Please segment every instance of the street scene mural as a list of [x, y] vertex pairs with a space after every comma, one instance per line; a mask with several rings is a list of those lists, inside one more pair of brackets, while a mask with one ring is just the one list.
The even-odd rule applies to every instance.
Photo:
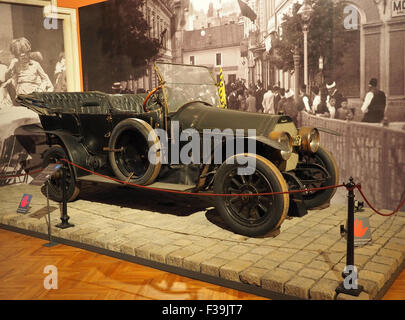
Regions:
[[[391, 207], [402, 199], [405, 174], [405, 47], [405, 13], [398, 1], [371, 2], [367, 0], [345, 1], [317, 0], [282, 0], [144, 1], [112, 1], [87, 7], [79, 10], [84, 27], [81, 35], [84, 85], [85, 90], [103, 90], [109, 92], [137, 93], [148, 92], [159, 85], [152, 65], [155, 60], [207, 66], [218, 83], [223, 79], [225, 86], [227, 108], [247, 112], [276, 114], [283, 113], [290, 116], [297, 126], [322, 126], [338, 132], [340, 136], [322, 133], [322, 139], [338, 159], [342, 177], [347, 179], [352, 175], [363, 183], [365, 189], [381, 207]], [[102, 27], [107, 22], [114, 26], [109, 15], [105, 16], [106, 8], [114, 8], [115, 12], [127, 12], [131, 5], [144, 15], [138, 27], [125, 22], [128, 28], [157, 41], [157, 49], [152, 43], [144, 44], [151, 54], [140, 57], [147, 67], [137, 63], [131, 65], [130, 59], [134, 51], [123, 32], [124, 22], [113, 32], [115, 45], [110, 46], [98, 35], [107, 34], [108, 40], [113, 36]], [[112, 65], [107, 71], [110, 77], [99, 77], [105, 65]], [[107, 63], [98, 64], [98, 61], [111, 61]], [[370, 169], [375, 173], [371, 178]]]
[[10, 179], [0, 180], [1, 184], [9, 184], [26, 180], [13, 176], [18, 176], [31, 166], [37, 166], [39, 160], [35, 148], [42, 141], [42, 137], [35, 137], [19, 130], [21, 126], [39, 122], [37, 114], [18, 105], [15, 100], [18, 94], [28, 94], [34, 92], [63, 92], [67, 90], [66, 81], [66, 69], [64, 51], [63, 29], [61, 21], [57, 20], [57, 28], [45, 29], [44, 22], [43, 7], [26, 5], [0, 3], [0, 19], [1, 23], [0, 34], [0, 175], [11, 175]]
[[[322, 140], [338, 160], [342, 179], [354, 178], [361, 181], [364, 187], [380, 207], [391, 207], [402, 198], [405, 175], [405, 12], [400, 7], [401, 0], [372, 2], [368, 0], [344, 1], [320, 0], [217, 0], [207, 1], [185, 0], [178, 1], [164, 0], [110, 0], [80, 8], [77, 13], [80, 29], [83, 91], [98, 91], [123, 94], [147, 94], [159, 85], [153, 63], [157, 61], [206, 66], [222, 89], [223, 107], [244, 112], [275, 114], [281, 113], [290, 116], [297, 126], [322, 126], [338, 134], [321, 133]], [[21, 170], [23, 156], [19, 155], [19, 142], [12, 135], [21, 124], [37, 122], [37, 115], [17, 106], [14, 100], [17, 94], [36, 91], [47, 92], [66, 92], [66, 71], [63, 42], [63, 30], [61, 22], [56, 30], [44, 29], [42, 7], [1, 3], [0, 54], [1, 172]]]
[[[15, 299], [91, 298], [98, 299], [206, 299], [245, 299], [238, 291], [269, 299], [342, 300], [405, 299], [405, 24], [405, 0], [0, 0], [0, 229], [5, 240], [0, 249], [0, 298]], [[223, 304], [216, 311], [214, 303], [200, 310], [193, 307], [148, 308], [160, 316], [198, 313], [233, 315], [237, 306], [241, 313], [252, 314], [244, 306]], [[11, 237], [14, 232], [30, 235], [30, 241]], [[32, 236], [49, 242], [32, 244]], [[56, 265], [40, 265], [52, 258]], [[190, 278], [201, 280], [197, 286], [189, 282]], [[71, 246], [85, 249], [75, 254]], [[120, 262], [129, 263], [119, 272]], [[27, 256], [27, 263], [17, 266]]]

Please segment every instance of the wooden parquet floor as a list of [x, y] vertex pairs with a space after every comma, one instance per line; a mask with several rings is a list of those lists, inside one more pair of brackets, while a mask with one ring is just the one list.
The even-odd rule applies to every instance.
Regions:
[[[181, 300], [185, 299], [196, 300], [263, 300], [264, 298], [238, 291], [191, 279], [143, 266], [61, 244], [51, 248], [42, 247], [47, 241], [0, 229], [0, 300], [32, 299], [75, 300], [89, 300], [114, 299], [127, 300], [131, 299], [144, 300]], [[56, 266], [58, 271], [58, 290], [48, 290], [44, 288], [44, 279], [48, 276], [44, 272], [44, 268], [49, 265]]]
[[[185, 299], [196, 300], [264, 300], [265, 298], [191, 279], [91, 252], [80, 249], [59, 244], [51, 249], [41, 246], [48, 241], [0, 229], [0, 300], [38, 299], [69, 300], [100, 300], [104, 299], [115, 300], [181, 300]], [[405, 300], [405, 269], [382, 299], [386, 300]], [[45, 290], [44, 285], [44, 280], [46, 276], [43, 269], [48, 265], [56, 266], [58, 270], [58, 290]]]

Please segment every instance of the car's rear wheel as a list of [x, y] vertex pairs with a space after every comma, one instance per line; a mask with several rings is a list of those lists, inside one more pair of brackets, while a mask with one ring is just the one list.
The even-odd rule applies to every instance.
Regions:
[[[50, 199], [57, 202], [63, 202], [63, 197], [62, 178], [58, 177], [51, 177], [45, 185], [41, 188], [41, 192]], [[67, 201], [74, 201], [78, 196], [80, 192], [80, 189], [75, 179], [73, 169], [69, 164], [63, 164], [69, 168], [66, 172], [65, 186], [66, 194]], [[61, 162], [61, 159], [66, 159], [66, 153], [64, 149], [60, 146], [56, 145], [44, 152], [42, 166], [45, 169], [49, 164]]]
[[109, 157], [110, 164], [117, 178], [121, 180], [140, 185], [147, 185], [153, 183], [160, 172], [161, 167], [160, 154], [160, 145], [159, 140], [152, 127], [143, 120], [130, 118], [119, 123], [113, 130], [109, 143], [110, 152]]
[[[235, 194], [235, 196], [222, 196], [216, 197], [216, 207], [222, 217], [228, 225], [234, 232], [251, 237], [260, 236], [264, 235], [276, 229], [281, 225], [287, 214], [289, 209], [289, 195], [286, 193], [267, 196], [238, 196], [238, 194], [247, 194], [282, 192], [288, 192], [288, 186], [282, 175], [276, 166], [268, 160], [260, 156], [256, 155], [245, 154], [233, 156], [234, 164], [223, 163], [217, 171], [214, 183], [214, 190], [215, 194]], [[251, 175], [240, 175], [237, 170], [243, 166], [238, 165], [237, 158], [242, 156], [249, 157], [253, 157], [255, 161], [255, 166]]]

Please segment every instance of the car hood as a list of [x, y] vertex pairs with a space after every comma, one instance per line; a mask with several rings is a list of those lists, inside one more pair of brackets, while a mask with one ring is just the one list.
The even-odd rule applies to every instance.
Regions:
[[263, 136], [267, 137], [269, 133], [273, 131], [277, 124], [282, 124], [291, 123], [292, 121], [290, 117], [279, 115], [274, 115], [259, 113], [252, 113], [212, 107], [199, 102], [194, 102], [181, 107], [176, 113], [170, 117], [172, 121], [178, 121], [182, 129], [193, 128], [200, 132], [204, 129], [218, 129], [222, 130], [227, 129], [233, 129], [231, 130], [242, 129], [246, 131], [249, 129], [256, 129], [256, 136]]

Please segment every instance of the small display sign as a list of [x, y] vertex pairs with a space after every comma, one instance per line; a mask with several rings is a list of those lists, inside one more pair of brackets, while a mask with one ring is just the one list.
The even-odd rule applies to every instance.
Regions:
[[369, 218], [367, 217], [358, 217], [360, 218], [355, 218], [354, 225], [354, 245], [356, 246], [360, 246], [366, 244], [371, 241], [371, 232]]
[[17, 213], [26, 214], [29, 210], [31, 201], [33, 196], [29, 194], [24, 194], [20, 202], [19, 206], [17, 210]]
[[62, 167], [62, 164], [52, 163], [51, 163], [39, 174], [38, 174], [30, 184], [38, 186], [40, 186], [44, 185], [47, 180], [57, 171]]

